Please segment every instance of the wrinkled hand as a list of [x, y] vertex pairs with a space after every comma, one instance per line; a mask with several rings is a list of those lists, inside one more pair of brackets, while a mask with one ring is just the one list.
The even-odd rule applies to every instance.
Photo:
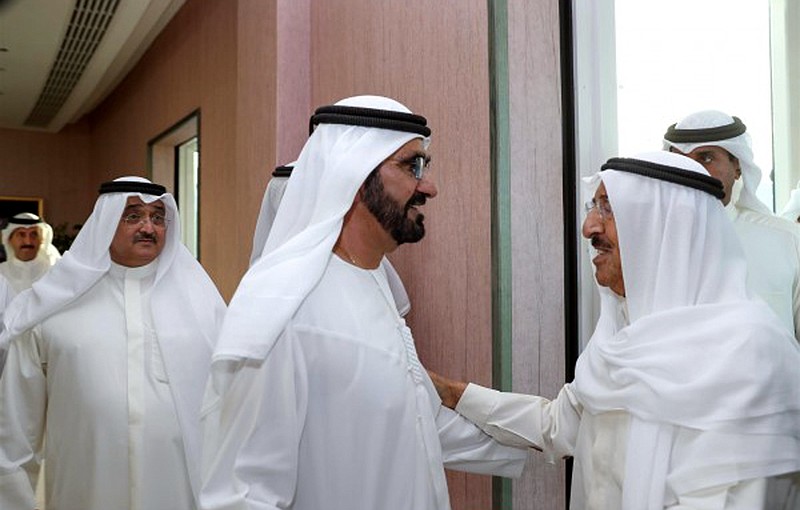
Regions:
[[468, 383], [465, 382], [448, 379], [428, 369], [428, 373], [439, 395], [442, 400], [442, 404], [454, 410], [466, 388]]

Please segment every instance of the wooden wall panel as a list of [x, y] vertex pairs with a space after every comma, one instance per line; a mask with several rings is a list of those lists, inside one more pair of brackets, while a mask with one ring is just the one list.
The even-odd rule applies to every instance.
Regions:
[[[565, 382], [564, 261], [563, 176], [559, 12], [558, 0], [549, 0], [532, 3], [524, 0], [508, 0], [508, 51], [509, 73], [512, 270], [513, 277], [512, 300], [512, 370], [514, 391], [554, 398]], [[529, 461], [524, 478], [513, 484], [514, 509], [536, 508], [557, 510], [565, 508], [564, 463], [546, 464], [542, 455], [533, 455]]]
[[[491, 385], [491, 278], [488, 35], [486, 0], [381, 0], [345, 0], [312, 3], [312, 107], [328, 104], [344, 97], [360, 94], [378, 94], [395, 98], [428, 118], [432, 131], [433, 176], [439, 188], [439, 196], [425, 205], [427, 236], [420, 244], [401, 247], [391, 256], [408, 289], [413, 304], [410, 319], [422, 361], [433, 370]], [[491, 478], [449, 473], [449, 484], [454, 509], [491, 509]]]
[[275, 166], [285, 164], [296, 160], [308, 136], [308, 120], [313, 111], [311, 101], [311, 0], [277, 0], [277, 70], [276, 74], [277, 88], [277, 142]]
[[0, 195], [44, 197], [44, 217], [52, 226], [66, 222], [72, 224], [83, 222], [92, 209], [96, 189], [88, 178], [90, 146], [90, 134], [87, 123], [82, 122], [67, 126], [59, 134], [22, 130], [0, 129]]
[[[222, 256], [226, 250], [237, 256], [233, 263], [238, 267], [231, 288], [233, 290], [243, 274], [249, 260], [253, 234], [264, 190], [275, 166], [276, 154], [276, 124], [277, 118], [276, 95], [276, 6], [274, 1], [252, 0], [239, 0], [237, 36], [237, 64], [235, 165], [226, 169], [224, 182], [220, 182], [220, 189], [229, 190], [225, 195], [234, 208], [233, 216], [219, 218], [220, 223], [212, 235]], [[235, 225], [238, 231], [236, 244], [232, 245], [224, 240], [220, 243], [218, 233]], [[233, 223], [229, 218], [238, 218]]]

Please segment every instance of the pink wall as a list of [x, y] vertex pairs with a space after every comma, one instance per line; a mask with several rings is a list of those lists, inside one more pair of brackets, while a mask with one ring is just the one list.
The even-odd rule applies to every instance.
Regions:
[[44, 199], [44, 217], [52, 225], [63, 223], [82, 223], [91, 211], [96, 189], [95, 184], [88, 178], [90, 135], [88, 123], [82, 122], [67, 127], [58, 134], [18, 130], [0, 129], [0, 195], [40, 197]]

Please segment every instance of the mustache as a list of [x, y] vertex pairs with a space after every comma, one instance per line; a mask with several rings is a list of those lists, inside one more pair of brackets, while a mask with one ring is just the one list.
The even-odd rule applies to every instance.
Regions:
[[28, 244], [21, 245], [20, 249], [35, 249], [36, 247], [35, 245], [29, 244]]
[[142, 241], [148, 241], [152, 242], [157, 243], [157, 237], [155, 233], [147, 232], [137, 232], [133, 239], [134, 243]]
[[421, 192], [417, 191], [412, 196], [408, 201], [405, 207], [406, 213], [411, 207], [424, 205], [427, 201], [427, 195]]
[[607, 240], [603, 239], [598, 236], [593, 236], [591, 239], [591, 244], [593, 248], [598, 249], [602, 249], [611, 250], [612, 248], [611, 244]]

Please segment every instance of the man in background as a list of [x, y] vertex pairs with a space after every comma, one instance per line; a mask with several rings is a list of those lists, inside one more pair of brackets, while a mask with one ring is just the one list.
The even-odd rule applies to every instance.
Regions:
[[11, 218], [6, 226], [2, 231], [2, 243], [6, 252], [7, 260], [0, 264], [0, 275], [6, 279], [14, 292], [18, 293], [28, 288], [47, 271], [60, 258], [60, 254], [52, 244], [53, 231], [50, 225], [45, 222], [38, 216], [32, 213], [19, 213]]
[[755, 194], [763, 173], [754, 161], [750, 136], [742, 120], [719, 111], [709, 110], [694, 113], [668, 128], [663, 140], [664, 149], [685, 155], [700, 163], [711, 175], [722, 182], [725, 194], [722, 200], [742, 244], [748, 265], [748, 286], [768, 304], [797, 339], [800, 339], [800, 234], [796, 226], [775, 215]]
[[[5, 262], [0, 263], [0, 325], [5, 309], [13, 297], [25, 289], [30, 288], [33, 283], [44, 275], [61, 257], [58, 251], [52, 244], [53, 231], [50, 225], [45, 222], [38, 216], [32, 213], [19, 213], [11, 218], [6, 226], [2, 231], [2, 242], [7, 258]], [[6, 353], [5, 349], [0, 345], [0, 374], [2, 374]]]

